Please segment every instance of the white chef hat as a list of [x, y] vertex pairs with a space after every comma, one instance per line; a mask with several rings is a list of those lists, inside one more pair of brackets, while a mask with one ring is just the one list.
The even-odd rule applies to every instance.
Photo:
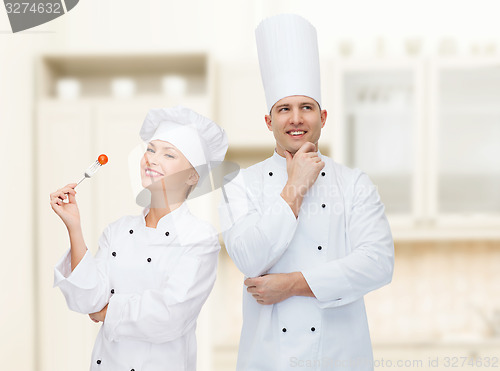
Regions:
[[224, 130], [211, 120], [185, 107], [179, 106], [171, 108], [150, 109], [144, 121], [140, 131], [140, 136], [144, 141], [149, 142], [155, 140], [160, 140], [168, 142], [177, 147], [188, 160], [198, 173], [200, 178], [198, 184], [202, 184], [202, 179], [207, 175], [212, 167], [223, 161], [228, 147], [228, 142], [226, 134]]
[[255, 30], [260, 69], [266, 97], [266, 101], [269, 111], [277, 101], [285, 97], [296, 95], [302, 95], [307, 96], [317, 101], [321, 106], [320, 72], [318, 46], [316, 30], [312, 24], [300, 16], [293, 14], [281, 14], [263, 20]]

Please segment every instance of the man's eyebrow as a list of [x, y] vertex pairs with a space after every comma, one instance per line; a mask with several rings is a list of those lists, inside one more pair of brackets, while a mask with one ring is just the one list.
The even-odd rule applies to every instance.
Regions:
[[278, 109], [283, 107], [287, 107], [291, 105], [287, 103], [283, 103], [283, 104], [278, 105], [274, 108]]

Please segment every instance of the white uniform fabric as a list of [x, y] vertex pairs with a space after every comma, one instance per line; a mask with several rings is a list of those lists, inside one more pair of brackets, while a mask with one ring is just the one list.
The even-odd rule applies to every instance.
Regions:
[[302, 272], [316, 298], [296, 296], [274, 305], [261, 305], [243, 288], [243, 322], [237, 366], [238, 371], [275, 371], [294, 370], [302, 367], [313, 370], [373, 370], [373, 364], [371, 344], [363, 297], [367, 293], [390, 282], [392, 278], [394, 259], [394, 248], [390, 228], [384, 213], [384, 207], [374, 186], [364, 172], [340, 165], [320, 154], [325, 166], [315, 183], [305, 196], [297, 219], [280, 194], [287, 180], [286, 159], [275, 153], [272, 157], [241, 172], [232, 182], [225, 186], [226, 201], [221, 204], [223, 235], [227, 250], [234, 262], [247, 278], [270, 273]]
[[71, 310], [85, 314], [99, 311], [109, 302], [106, 318], [98, 334], [93, 350], [90, 371], [192, 371], [196, 369], [196, 344], [195, 331], [197, 317], [215, 282], [218, 252], [220, 248], [216, 230], [210, 225], [194, 217], [185, 203], [158, 221], [157, 229], [146, 227], [144, 216], [126, 216], [107, 226], [99, 240], [99, 250], [94, 258], [88, 251], [72, 273], [69, 250], [55, 266], [54, 285], [61, 289]]

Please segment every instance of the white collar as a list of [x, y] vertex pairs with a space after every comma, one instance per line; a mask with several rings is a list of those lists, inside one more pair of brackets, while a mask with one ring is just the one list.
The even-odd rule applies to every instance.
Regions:
[[[181, 218], [189, 213], [189, 209], [185, 200], [180, 206], [164, 216], [158, 221], [156, 229], [162, 229], [163, 227], [179, 221]], [[143, 216], [141, 219], [143, 225], [146, 226], [145, 216], [149, 213], [150, 209], [150, 205], [146, 207], [142, 211]]]

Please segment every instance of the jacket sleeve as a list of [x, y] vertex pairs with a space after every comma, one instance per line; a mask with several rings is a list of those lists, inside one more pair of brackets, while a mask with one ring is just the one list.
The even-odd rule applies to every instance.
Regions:
[[217, 259], [220, 246], [217, 237], [204, 241], [202, 246], [197, 246], [198, 253], [193, 249], [181, 256], [173, 271], [169, 274], [162, 288], [146, 290], [140, 294], [115, 294], [110, 298], [103, 329], [105, 337], [111, 341], [119, 341], [123, 339], [132, 339], [157, 343], [163, 343], [179, 338], [195, 326], [197, 317], [213, 286], [216, 278]]
[[256, 197], [252, 193], [249, 187], [251, 180], [243, 175], [243, 170], [229, 183], [223, 187], [223, 199], [219, 208], [219, 213], [221, 220], [222, 233], [227, 251], [234, 263], [246, 277], [255, 277], [266, 273], [276, 263], [286, 250], [295, 232], [298, 222], [290, 207], [279, 193], [266, 205], [261, 206]]
[[54, 287], [60, 287], [70, 310], [86, 314], [100, 311], [107, 303], [109, 299], [109, 282], [108, 275], [107, 256], [109, 249], [109, 226], [104, 231], [99, 240], [99, 250], [94, 258], [88, 250], [78, 265], [71, 272], [71, 259], [70, 250], [68, 250], [55, 266], [54, 273]]
[[320, 266], [302, 272], [306, 280], [322, 307], [334, 307], [348, 304], [359, 299], [367, 293], [389, 283], [392, 279], [394, 263], [394, 246], [389, 224], [384, 212], [384, 206], [381, 201], [376, 188], [370, 180], [367, 175], [359, 171], [352, 186], [345, 194], [346, 216], [346, 243], [350, 243], [349, 253], [345, 257], [327, 262]]

